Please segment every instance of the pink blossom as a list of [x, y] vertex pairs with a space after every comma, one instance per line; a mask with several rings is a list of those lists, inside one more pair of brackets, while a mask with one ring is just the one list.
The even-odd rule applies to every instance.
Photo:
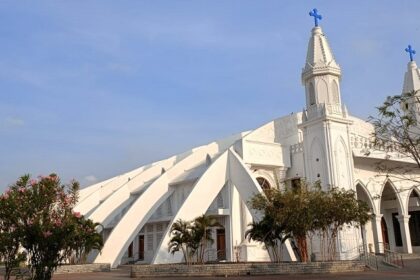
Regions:
[[37, 184], [37, 180], [33, 179], [32, 178], [29, 182], [29, 183], [32, 187]]
[[7, 193], [6, 193], [1, 196], [3, 200], [4, 199], [8, 199], [9, 198], [9, 194]]
[[22, 187], [17, 190], [21, 193], [25, 193], [26, 189]]
[[29, 225], [33, 225], [33, 219], [28, 219], [27, 224]]
[[51, 231], [47, 230], [49, 231], [43, 232], [43, 236], [46, 238], [52, 235]]
[[81, 217], [81, 213], [79, 212], [73, 212], [74, 217], [79, 218]]

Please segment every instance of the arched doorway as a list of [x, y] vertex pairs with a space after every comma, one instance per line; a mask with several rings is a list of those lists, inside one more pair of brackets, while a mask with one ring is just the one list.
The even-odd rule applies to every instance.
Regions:
[[411, 239], [411, 243], [413, 247], [413, 251], [416, 252], [420, 252], [420, 191], [415, 188], [413, 188], [408, 198], [407, 208], [408, 210], [408, 214], [410, 215], [409, 226], [410, 235]]
[[[366, 224], [360, 227], [360, 235], [361, 233], [363, 247], [365, 252], [369, 252], [372, 253], [376, 252], [375, 241], [374, 229], [372, 228], [374, 227], [372, 221], [369, 220]], [[375, 210], [374, 205], [370, 196], [364, 186], [360, 183], [359, 182], [356, 186], [356, 191], [357, 199], [366, 203], [370, 209], [371, 214], [375, 214]]]
[[403, 236], [402, 236], [400, 223], [398, 219], [403, 212], [401, 202], [399, 197], [394, 186], [389, 181], [385, 183], [383, 188], [380, 200], [380, 210], [383, 215], [381, 222], [381, 228], [382, 232], [383, 244], [384, 249], [389, 249], [393, 251], [403, 251]]
[[381, 221], [381, 229], [383, 244], [384, 249], [390, 250], [389, 249], [389, 242], [388, 231], [385, 219], [382, 216]]

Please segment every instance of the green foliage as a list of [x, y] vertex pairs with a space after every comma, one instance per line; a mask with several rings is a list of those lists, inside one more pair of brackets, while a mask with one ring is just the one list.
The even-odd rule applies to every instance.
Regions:
[[171, 238], [168, 245], [169, 252], [173, 254], [178, 251], [182, 251], [186, 263], [189, 264], [196, 262], [203, 263], [205, 251], [208, 243], [213, 243], [211, 232], [212, 228], [221, 226], [214, 217], [204, 215], [204, 214], [191, 221], [185, 221], [180, 219], [173, 223], [171, 227]]
[[381, 106], [377, 107], [378, 111], [378, 118], [370, 117], [371, 122], [375, 128], [374, 136], [375, 146], [381, 149], [389, 151], [395, 150], [414, 159], [420, 168], [420, 142], [419, 125], [416, 114], [417, 110], [416, 107], [419, 107], [420, 103], [416, 92], [410, 92], [401, 95], [389, 96]]
[[263, 219], [257, 222], [255, 221], [248, 225], [251, 227], [245, 232], [245, 236], [250, 240], [255, 240], [255, 241], [263, 243], [269, 251], [272, 256], [275, 262], [281, 262], [281, 253], [282, 245], [287, 239], [291, 237], [286, 231], [286, 227], [278, 222], [270, 215], [264, 215]]
[[332, 257], [335, 253], [335, 244], [337, 233], [344, 225], [353, 225], [357, 226], [366, 223], [369, 218], [369, 209], [366, 203], [356, 200], [354, 191], [334, 188], [328, 191], [323, 191], [320, 186], [319, 181], [312, 186], [302, 183], [300, 188], [293, 189], [287, 188], [283, 191], [272, 189], [268, 190], [263, 194], [256, 195], [250, 202], [251, 207], [264, 213], [263, 219], [259, 222], [252, 224], [251, 230], [255, 229], [255, 233], [251, 232], [249, 237], [257, 241], [263, 242], [268, 246], [272, 246], [275, 240], [279, 238], [277, 234], [273, 234], [267, 223], [271, 222], [281, 230], [281, 236], [292, 236], [297, 240], [301, 261], [308, 261], [307, 236], [311, 233], [320, 232], [325, 236], [329, 237], [329, 252]]
[[[13, 248], [23, 248], [27, 254], [30, 271], [33, 279], [51, 279], [52, 274], [57, 267], [74, 256], [81, 260], [92, 249], [101, 249], [103, 245], [102, 237], [95, 229], [98, 225], [85, 218], [78, 212], [74, 212], [73, 208], [77, 202], [79, 186], [77, 182], [72, 182], [67, 186], [61, 184], [57, 175], [51, 174], [50, 176], [40, 177], [36, 180], [26, 175], [22, 177], [1, 196], [0, 203], [9, 206], [0, 208], [0, 215], [1, 223], [8, 223], [9, 231], [13, 231]], [[4, 247], [5, 243], [1, 242], [0, 247]], [[14, 208], [13, 212], [5, 211]], [[5, 235], [2, 231], [0, 235]]]

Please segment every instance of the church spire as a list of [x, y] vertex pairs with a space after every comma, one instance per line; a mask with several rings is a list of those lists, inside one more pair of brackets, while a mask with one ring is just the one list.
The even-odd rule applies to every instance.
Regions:
[[315, 25], [312, 31], [312, 35], [309, 41], [308, 46], [305, 66], [304, 66], [302, 74], [302, 78], [303, 82], [307, 79], [314, 75], [331, 74], [338, 76], [341, 76], [341, 70], [339, 66], [336, 62], [331, 48], [330, 47], [327, 39], [317, 21], [322, 19], [322, 16], [318, 14], [317, 8], [312, 10], [309, 15], [314, 17], [315, 21]]
[[322, 18], [317, 9], [314, 9], [308, 13], [313, 17], [315, 25], [312, 30], [310, 39], [308, 45], [306, 60], [305, 64], [302, 70], [302, 83], [306, 89], [307, 108], [316, 104], [341, 104], [340, 92], [340, 88], [339, 84], [341, 76], [341, 71], [340, 67], [336, 61], [327, 39], [318, 23]]
[[411, 92], [420, 90], [420, 71], [417, 66], [415, 61], [414, 60], [413, 55], [417, 53], [416, 52], [412, 47], [411, 45], [407, 45], [409, 46], [404, 50], [409, 54], [410, 60], [407, 66], [407, 70], [404, 77], [403, 92], [401, 93], [409, 93]]

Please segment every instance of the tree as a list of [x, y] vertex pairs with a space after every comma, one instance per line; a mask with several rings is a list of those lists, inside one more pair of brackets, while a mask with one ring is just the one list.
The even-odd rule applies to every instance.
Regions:
[[175, 252], [182, 251], [184, 257], [185, 263], [190, 264], [192, 262], [191, 258], [193, 254], [191, 246], [192, 240], [191, 222], [179, 219], [172, 224], [170, 232], [171, 232], [171, 238], [168, 245], [168, 251], [175, 255]]
[[6, 214], [2, 221], [12, 221], [10, 227], [18, 233], [16, 243], [26, 251], [30, 270], [32, 275], [31, 279], [51, 279], [52, 274], [57, 267], [65, 262], [74, 254], [81, 256], [91, 249], [101, 249], [103, 244], [101, 235], [94, 229], [97, 225], [73, 210], [78, 198], [78, 192], [79, 186], [77, 182], [72, 182], [68, 185], [61, 185], [58, 175], [52, 174], [48, 176], [40, 177], [31, 180], [29, 175], [22, 176], [16, 183], [12, 185], [6, 193], [7, 197], [2, 199], [15, 207], [13, 213]]
[[212, 243], [213, 239], [211, 235], [211, 228], [221, 226], [214, 217], [204, 215], [204, 214], [191, 221], [185, 221], [180, 219], [173, 223], [171, 227], [171, 237], [168, 246], [168, 250], [173, 254], [178, 251], [182, 251], [186, 263], [191, 264], [195, 261], [200, 263], [204, 263], [204, 255], [208, 242]]
[[[370, 122], [374, 125], [373, 142], [372, 150], [381, 150], [387, 153], [385, 159], [379, 163], [377, 167], [380, 172], [397, 179], [410, 180], [416, 183], [420, 183], [420, 178], [409, 175], [420, 168], [420, 116], [419, 112], [420, 106], [420, 101], [417, 90], [399, 95], [388, 96], [382, 105], [378, 107], [378, 117], [370, 117]], [[391, 152], [396, 152], [401, 156], [412, 159], [416, 166], [413, 169], [413, 164], [408, 164], [393, 166], [389, 161], [392, 157]], [[367, 151], [366, 154], [369, 155], [371, 151]]]
[[282, 225], [275, 221], [274, 217], [270, 216], [269, 214], [265, 214], [261, 221], [253, 221], [250, 225], [249, 223], [250, 228], [245, 233], [245, 235], [250, 241], [251, 239], [264, 244], [269, 252], [273, 257], [274, 262], [281, 262], [281, 247], [287, 239], [291, 237], [290, 233], [286, 232], [286, 226]]
[[221, 227], [220, 223], [218, 223], [216, 218], [212, 216], [207, 216], [204, 214], [194, 219], [192, 228], [193, 236], [195, 236], [199, 244], [199, 249], [197, 253], [197, 260], [200, 264], [204, 262], [204, 256], [208, 243], [212, 244], [214, 241], [211, 234], [212, 228], [217, 227]]
[[261, 231], [268, 233], [264, 220], [265, 219], [279, 225], [285, 235], [291, 235], [297, 242], [300, 260], [304, 262], [308, 261], [308, 252], [307, 239], [309, 235], [318, 232], [322, 233], [322, 237], [327, 238], [327, 247], [330, 254], [330, 259], [333, 259], [335, 255], [335, 245], [338, 232], [342, 229], [344, 225], [354, 225], [365, 224], [369, 218], [369, 209], [367, 204], [357, 200], [355, 196], [355, 192], [350, 190], [341, 190], [334, 188], [327, 191], [322, 191], [319, 181], [312, 186], [302, 182], [299, 188], [287, 188], [283, 191], [272, 189], [268, 190], [263, 194], [256, 195], [250, 202], [252, 208], [262, 211], [264, 216], [261, 222], [255, 224], [255, 236], [263, 242], [269, 239], [268, 237], [274, 238], [275, 235], [261, 235]]
[[18, 218], [15, 212], [17, 207], [15, 203], [17, 201], [12, 197], [17, 195], [9, 190], [4, 194], [0, 196], [0, 259], [4, 260], [5, 268], [5, 278], [6, 280], [10, 279], [11, 273], [13, 268], [18, 266], [20, 262], [26, 261], [26, 254], [19, 252], [20, 247], [21, 231], [20, 229], [16, 227], [17, 222]]

